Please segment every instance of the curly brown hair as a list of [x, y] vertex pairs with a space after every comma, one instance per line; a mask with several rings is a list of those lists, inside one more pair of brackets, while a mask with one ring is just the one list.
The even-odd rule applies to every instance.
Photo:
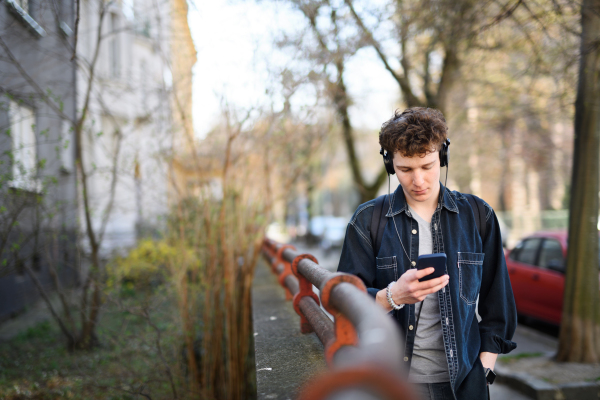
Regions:
[[448, 128], [446, 121], [442, 113], [437, 109], [421, 107], [413, 107], [407, 109], [401, 113], [397, 109], [393, 117], [384, 123], [379, 134], [379, 143], [383, 149], [392, 154], [398, 150], [403, 157], [412, 157], [417, 155], [423, 157], [432, 152], [439, 151], [443, 142], [446, 140]]

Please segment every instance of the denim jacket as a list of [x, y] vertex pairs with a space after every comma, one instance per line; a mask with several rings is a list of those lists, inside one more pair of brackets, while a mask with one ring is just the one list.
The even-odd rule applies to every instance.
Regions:
[[[516, 343], [511, 341], [517, 324], [516, 307], [503, 253], [501, 236], [498, 221], [492, 208], [486, 203], [486, 237], [483, 243], [476, 227], [475, 216], [467, 199], [460, 192], [447, 190], [440, 184], [443, 195], [443, 207], [439, 202], [431, 221], [431, 228], [434, 253], [445, 253], [447, 257], [446, 269], [450, 277], [448, 285], [437, 292], [441, 317], [442, 332], [451, 385], [457, 400], [487, 399], [484, 370], [479, 358], [479, 352], [507, 353], [516, 348]], [[401, 185], [391, 196], [389, 210], [385, 210], [387, 222], [378, 255], [374, 253], [370, 238], [370, 228], [375, 199], [360, 205], [348, 225], [339, 265], [338, 271], [356, 275], [361, 278], [372, 296], [402, 275], [407, 270], [415, 267], [419, 248], [418, 222], [411, 216]], [[415, 338], [415, 305], [411, 304], [391, 313], [406, 335], [404, 361], [409, 371]], [[476, 307], [481, 320], [477, 318]]]

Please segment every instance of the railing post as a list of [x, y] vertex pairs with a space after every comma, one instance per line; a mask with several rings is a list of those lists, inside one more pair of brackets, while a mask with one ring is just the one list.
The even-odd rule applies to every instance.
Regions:
[[287, 276], [292, 274], [291, 264], [283, 258], [283, 254], [284, 250], [289, 249], [296, 250], [295, 246], [289, 245], [282, 245], [277, 252], [275, 264], [273, 266], [275, 272], [277, 273], [275, 266], [280, 263], [283, 263], [283, 272], [278, 276], [278, 280], [281, 286], [285, 288], [286, 300], [292, 300], [292, 294], [285, 284], [285, 280]]
[[365, 293], [367, 292], [366, 288], [361, 279], [354, 275], [342, 273], [337, 273], [327, 280], [322, 289], [320, 295], [323, 306], [328, 312], [334, 316], [335, 330], [335, 341], [328, 344], [325, 348], [325, 357], [329, 366], [333, 366], [333, 358], [336, 352], [343, 346], [356, 346], [358, 343], [358, 337], [355, 329], [350, 320], [333, 307], [330, 301], [331, 292], [334, 287], [340, 283], [344, 282], [349, 283], [355, 286]]
[[301, 323], [300, 325], [302, 333], [309, 333], [314, 332], [314, 329], [304, 314], [300, 309], [299, 302], [304, 297], [311, 297], [317, 305], [320, 305], [320, 301], [318, 295], [313, 292], [313, 284], [301, 274], [298, 271], [298, 263], [304, 259], [308, 259], [312, 261], [316, 264], [318, 264], [317, 258], [309, 254], [303, 254], [296, 257], [293, 261], [291, 267], [292, 272], [297, 278], [299, 282], [299, 292], [293, 297], [293, 305], [294, 309], [301, 318]]

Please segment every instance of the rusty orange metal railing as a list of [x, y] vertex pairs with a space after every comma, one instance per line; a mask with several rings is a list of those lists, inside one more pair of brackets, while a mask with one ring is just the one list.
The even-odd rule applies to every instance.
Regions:
[[[305, 385], [299, 396], [300, 400], [315, 400], [333, 398], [412, 400], [416, 398], [410, 386], [403, 377], [401, 356], [404, 343], [399, 329], [391, 318], [370, 298], [362, 281], [354, 275], [330, 272], [319, 266], [315, 256], [297, 253], [294, 246], [265, 239], [262, 250], [264, 256], [286, 291], [286, 298], [293, 301], [294, 310], [300, 315], [300, 329], [302, 333], [314, 332], [324, 345], [325, 358], [329, 367], [329, 372], [313, 379]], [[320, 304], [335, 318], [333, 322], [321, 309]], [[313, 290], [313, 284], [321, 292], [319, 297]]]

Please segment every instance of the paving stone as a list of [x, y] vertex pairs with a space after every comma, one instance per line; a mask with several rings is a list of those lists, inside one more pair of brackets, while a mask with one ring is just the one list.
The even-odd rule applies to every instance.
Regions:
[[294, 399], [304, 383], [308, 381], [314, 375], [326, 370], [326, 364], [324, 359], [323, 346], [315, 334], [301, 334], [300, 329], [300, 318], [293, 309], [291, 301], [286, 301], [284, 289], [280, 286], [275, 277], [265, 263], [261, 261], [257, 266], [252, 290], [253, 302], [253, 316], [257, 385], [257, 399]]

